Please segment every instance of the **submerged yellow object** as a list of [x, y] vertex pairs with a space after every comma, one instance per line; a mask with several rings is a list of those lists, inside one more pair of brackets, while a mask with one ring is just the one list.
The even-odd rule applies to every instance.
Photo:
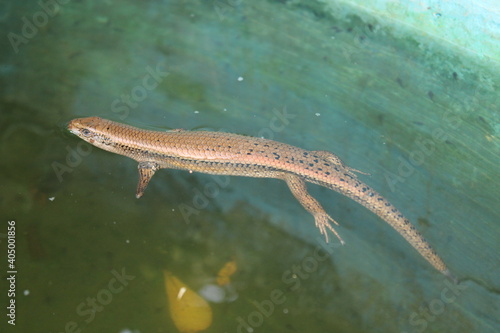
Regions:
[[233, 259], [225, 264], [218, 273], [218, 275], [216, 279], [218, 285], [221, 286], [226, 285], [230, 283], [230, 278], [237, 270], [237, 265], [235, 260]]
[[183, 333], [195, 333], [206, 329], [212, 324], [212, 310], [209, 304], [205, 300], [176, 277], [167, 271], [164, 271], [164, 278], [171, 318], [179, 331]]

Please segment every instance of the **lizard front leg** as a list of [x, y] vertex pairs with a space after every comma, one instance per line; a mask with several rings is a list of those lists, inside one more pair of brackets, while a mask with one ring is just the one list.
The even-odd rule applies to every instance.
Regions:
[[299, 201], [304, 208], [314, 216], [316, 225], [320, 230], [320, 231], [325, 237], [327, 243], [328, 239], [327, 229], [332, 231], [340, 241], [342, 245], [345, 243], [340, 236], [332, 226], [329, 221], [331, 221], [337, 225], [339, 224], [328, 215], [318, 201], [307, 192], [306, 183], [302, 178], [296, 175], [285, 173], [281, 177], [287, 184], [295, 198]]

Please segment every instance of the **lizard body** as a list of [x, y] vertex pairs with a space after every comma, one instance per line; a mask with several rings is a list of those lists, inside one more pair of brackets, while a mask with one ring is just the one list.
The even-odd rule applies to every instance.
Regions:
[[132, 158], [138, 162], [139, 181], [136, 193], [137, 198], [141, 197], [154, 173], [161, 168], [181, 169], [211, 174], [271, 178], [277, 178], [285, 181], [293, 194], [306, 210], [314, 216], [316, 224], [328, 242], [327, 230], [332, 231], [343, 244], [343, 240], [329, 222], [339, 225], [325, 211], [319, 203], [307, 191], [305, 182], [317, 184], [341, 193], [366, 207], [390, 225], [408, 241], [427, 261], [443, 274], [452, 277], [443, 261], [410, 222], [392, 204], [370, 187], [359, 180], [355, 174], [356, 170], [345, 165], [335, 154], [325, 151], [310, 151], [283, 143], [271, 140], [221, 132], [176, 130], [164, 132], [141, 129], [96, 117], [74, 119], [67, 125], [70, 131], [84, 140], [102, 149]]

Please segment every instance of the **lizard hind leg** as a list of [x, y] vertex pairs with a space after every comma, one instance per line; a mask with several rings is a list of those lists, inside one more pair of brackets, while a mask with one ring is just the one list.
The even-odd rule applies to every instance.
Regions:
[[359, 173], [365, 175], [370, 175], [370, 174], [350, 167], [345, 164], [337, 155], [328, 151], [321, 150], [319, 151], [313, 151], [313, 153], [322, 158], [336, 165], [337, 166], [347, 170], [351, 176], [355, 177], [357, 176], [353, 173]]
[[314, 216], [316, 225], [319, 229], [322, 235], [324, 235], [327, 243], [328, 243], [328, 238], [327, 229], [331, 231], [339, 240], [342, 245], [346, 244], [331, 224], [330, 221], [338, 225], [338, 224], [333, 218], [328, 215], [318, 201], [307, 192], [306, 183], [301, 177], [291, 174], [284, 174], [282, 177], [286, 182], [292, 193], [305, 209]]

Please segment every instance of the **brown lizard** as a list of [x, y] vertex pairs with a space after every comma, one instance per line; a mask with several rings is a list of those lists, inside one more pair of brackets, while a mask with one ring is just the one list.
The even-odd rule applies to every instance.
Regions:
[[427, 261], [443, 274], [452, 277], [443, 261], [410, 222], [390, 203], [373, 189], [359, 180], [354, 173], [358, 171], [347, 166], [333, 153], [326, 151], [309, 151], [283, 143], [271, 140], [221, 132], [176, 130], [164, 132], [141, 129], [97, 117], [73, 119], [68, 125], [69, 131], [95, 146], [105, 150], [132, 158], [138, 162], [139, 178], [136, 194], [137, 199], [141, 197], [154, 173], [161, 168], [181, 169], [211, 174], [271, 178], [281, 179], [286, 182], [292, 193], [305, 209], [314, 216], [316, 225], [328, 241], [327, 229], [333, 232], [343, 245], [343, 240], [329, 222], [338, 224], [307, 191], [306, 182], [320, 185], [338, 192], [363, 205], [384, 220], [406, 239]]

